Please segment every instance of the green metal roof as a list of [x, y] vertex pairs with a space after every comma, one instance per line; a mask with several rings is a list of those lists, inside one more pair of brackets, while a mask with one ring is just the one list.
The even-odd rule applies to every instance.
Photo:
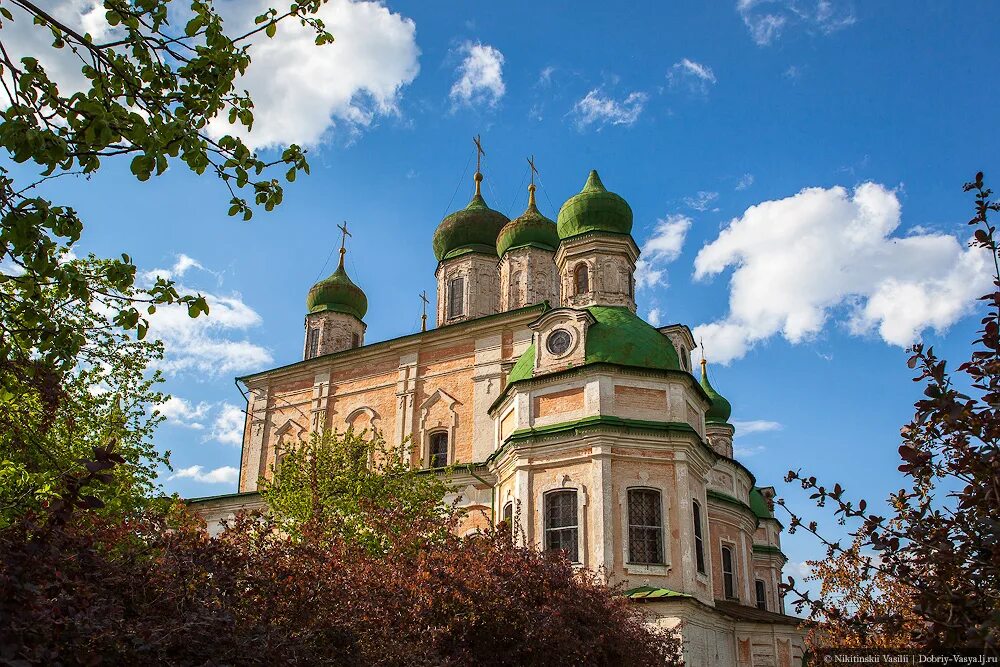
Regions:
[[506, 224], [501, 230], [497, 239], [496, 251], [498, 256], [502, 257], [508, 250], [523, 247], [535, 247], [551, 251], [555, 251], [559, 243], [559, 237], [555, 223], [540, 213], [536, 206], [533, 185], [529, 189], [529, 202], [527, 210], [520, 216]]
[[645, 600], [663, 598], [689, 598], [693, 596], [675, 591], [669, 589], [649, 586], [641, 586], [624, 591], [623, 595], [628, 598], [633, 599], [641, 599]]
[[[585, 309], [597, 320], [587, 329], [584, 365], [599, 363], [663, 370], [681, 370], [676, 351], [669, 339], [625, 307], [593, 306]], [[535, 347], [533, 343], [525, 350], [508, 375], [507, 384], [534, 377]]]
[[732, 410], [731, 403], [720, 394], [713, 388], [709, 381], [707, 373], [707, 362], [702, 358], [701, 385], [711, 400], [711, 406], [706, 413], [706, 421], [710, 423], [728, 423]]
[[497, 255], [497, 238], [500, 231], [509, 221], [505, 215], [488, 207], [481, 194], [477, 192], [466, 208], [462, 209], [447, 216], [438, 226], [433, 237], [433, 248], [436, 258], [440, 261], [471, 252], [477, 252], [490, 255]]
[[620, 196], [607, 190], [604, 186], [596, 170], [592, 170], [582, 191], [567, 200], [560, 209], [557, 220], [559, 239], [565, 239], [589, 232], [608, 232], [620, 234], [630, 234], [633, 222], [633, 215], [629, 204]]
[[758, 487], [753, 487], [749, 494], [749, 504], [755, 515], [760, 519], [774, 519], [774, 514], [766, 500]]
[[368, 304], [366, 295], [349, 277], [344, 267], [344, 257], [341, 253], [340, 264], [335, 272], [330, 276], [316, 283], [309, 291], [306, 302], [308, 313], [316, 313], [326, 311], [340, 312], [352, 315], [361, 321], [367, 312]]

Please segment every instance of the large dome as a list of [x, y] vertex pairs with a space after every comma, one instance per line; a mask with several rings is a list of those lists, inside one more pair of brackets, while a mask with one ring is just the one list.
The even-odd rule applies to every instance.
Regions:
[[433, 248], [436, 258], [441, 261], [470, 252], [478, 252], [493, 255], [497, 253], [497, 238], [501, 230], [509, 220], [505, 215], [488, 207], [479, 190], [479, 182], [482, 177], [477, 173], [477, 191], [467, 207], [445, 217], [436, 229], [433, 239]]
[[497, 255], [501, 257], [510, 249], [529, 246], [551, 251], [555, 251], [559, 243], [559, 238], [555, 222], [540, 213], [536, 206], [534, 192], [534, 184], [529, 189], [529, 202], [527, 210], [520, 216], [509, 222], [501, 229], [497, 241], [496, 249]]
[[316, 313], [326, 311], [341, 312], [355, 316], [358, 320], [362, 320], [367, 311], [368, 305], [367, 298], [364, 292], [352, 282], [345, 270], [342, 255], [340, 264], [333, 274], [315, 284], [309, 291], [307, 298], [307, 308], [309, 313]]
[[622, 197], [607, 190], [602, 183], [596, 170], [592, 170], [582, 191], [567, 200], [560, 209], [557, 221], [559, 239], [566, 239], [589, 232], [607, 232], [621, 234], [630, 234], [632, 228], [633, 216], [630, 206]]

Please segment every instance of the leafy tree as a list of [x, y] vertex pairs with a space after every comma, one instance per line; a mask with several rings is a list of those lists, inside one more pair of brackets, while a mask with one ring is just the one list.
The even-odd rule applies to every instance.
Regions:
[[[850, 636], [864, 642], [893, 624], [908, 632], [907, 642], [918, 648], [968, 647], [996, 652], [1000, 643], [1000, 452], [1000, 262], [995, 228], [988, 218], [1000, 209], [980, 172], [964, 189], [975, 193], [975, 214], [968, 224], [975, 228], [972, 244], [993, 254], [995, 291], [980, 298], [984, 308], [979, 338], [974, 341], [970, 358], [951, 372], [932, 349], [915, 343], [907, 365], [919, 371], [914, 381], [924, 383], [923, 397], [915, 403], [915, 418], [901, 429], [900, 470], [909, 482], [886, 500], [892, 514], [883, 516], [870, 510], [865, 500], [851, 501], [843, 485], [824, 486], [814, 477], [790, 470], [785, 480], [799, 482], [820, 506], [832, 505], [840, 523], [853, 525], [851, 545], [822, 537], [817, 524], [791, 512], [790, 533], [801, 528], [819, 537], [827, 547], [827, 566], [832, 570], [848, 568], [860, 587], [894, 598], [889, 606], [867, 600], [845, 605], [825, 591], [816, 599], [789, 578], [788, 585], [798, 609], [807, 608], [814, 619], [826, 621], [834, 636]], [[877, 552], [877, 560], [864, 553]]]
[[[183, 164], [196, 174], [213, 173], [230, 192], [229, 214], [249, 220], [255, 208], [271, 209], [282, 202], [283, 188], [272, 172], [279, 167], [288, 182], [309, 169], [303, 151], [294, 145], [275, 153], [274, 159], [262, 159], [235, 136], [213, 137], [208, 128], [216, 117], [250, 130], [253, 124], [253, 104], [247, 94], [236, 89], [237, 80], [251, 65], [251, 46], [254, 38], [275, 36], [279, 23], [292, 19], [315, 31], [317, 46], [333, 41], [316, 14], [326, 0], [301, 0], [259, 15], [254, 26], [227, 27], [212, 0], [192, 0], [187, 8], [178, 8], [168, 0], [103, 0], [104, 16], [111, 29], [105, 42], [68, 26], [31, 0], [5, 0], [0, 7], [0, 35], [18, 25], [50, 35], [52, 55], [77, 64], [84, 79], [81, 91], [61, 89], [41, 64], [40, 54], [29, 54], [17, 61], [7, 48], [0, 48], [0, 95], [6, 95], [6, 108], [0, 111], [0, 144], [13, 162], [32, 165], [39, 175], [22, 182], [0, 168], [0, 315], [0, 390], [17, 396], [27, 389], [44, 393], [72, 370], [86, 342], [86, 334], [45, 305], [51, 301], [99, 304], [119, 327], [145, 337], [149, 316], [160, 304], [185, 303], [192, 318], [209, 311], [202, 295], [179, 293], [171, 281], [160, 278], [152, 285], [136, 285], [136, 269], [129, 256], [81, 265], [63, 261], [81, 237], [83, 222], [72, 207], [37, 194], [45, 181], [74, 174], [93, 175], [107, 158], [131, 158], [131, 171], [140, 182], [161, 174], [172, 164]], [[32, 168], [17, 170], [30, 175]]]
[[[129, 512], [152, 502], [157, 466], [168, 465], [169, 452], [159, 453], [152, 443], [152, 431], [163, 418], [154, 410], [166, 397], [155, 388], [161, 380], [160, 371], [150, 371], [150, 366], [162, 358], [162, 344], [157, 341], [136, 340], [122, 331], [92, 304], [76, 300], [64, 301], [57, 289], [45, 289], [37, 295], [38, 306], [48, 310], [52, 323], [81, 333], [81, 344], [74, 368], [60, 375], [35, 359], [10, 374], [11, 379], [27, 378], [15, 391], [0, 387], [0, 526], [11, 523], [15, 517], [53, 500], [67, 478], [80, 470], [82, 460], [90, 460], [94, 450], [114, 438], [117, 455], [123, 459], [110, 482], [96, 486], [93, 493], [109, 513]], [[74, 271], [100, 276], [106, 261], [91, 259], [68, 261]], [[13, 288], [5, 282], [0, 285], [0, 295]], [[104, 283], [97, 281], [93, 284], [100, 290]]]
[[350, 430], [345, 432], [327, 431], [311, 434], [309, 438], [281, 453], [281, 463], [273, 469], [271, 478], [263, 482], [261, 494], [288, 534], [300, 536], [307, 530], [336, 535], [351, 543], [361, 545], [373, 553], [385, 553], [403, 532], [420, 537], [421, 544], [429, 540], [440, 540], [453, 526], [457, 513], [443, 502], [449, 489], [439, 476], [415, 470], [410, 465], [409, 446], [398, 448], [388, 445], [378, 430], [357, 432]]

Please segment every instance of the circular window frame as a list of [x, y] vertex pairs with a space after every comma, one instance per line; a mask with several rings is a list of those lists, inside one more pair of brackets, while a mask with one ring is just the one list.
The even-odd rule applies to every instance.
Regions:
[[[562, 358], [570, 354], [576, 346], [576, 337], [573, 331], [567, 328], [560, 327], [553, 330], [546, 335], [545, 342], [545, 349], [552, 357], [557, 359]], [[552, 342], [553, 338], [559, 334], [565, 334], [567, 338], [566, 347], [561, 351], [557, 351], [553, 349]]]

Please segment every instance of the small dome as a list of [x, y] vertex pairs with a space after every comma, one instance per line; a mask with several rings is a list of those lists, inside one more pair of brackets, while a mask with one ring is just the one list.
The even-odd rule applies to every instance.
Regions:
[[559, 243], [559, 238], [556, 225], [553, 221], [540, 213], [535, 204], [534, 185], [530, 185], [529, 190], [529, 202], [527, 210], [520, 216], [506, 224], [501, 230], [497, 239], [496, 252], [501, 257], [510, 249], [528, 246], [535, 247], [550, 251], [555, 251]]
[[509, 220], [505, 215], [488, 207], [479, 190], [482, 175], [476, 172], [476, 193], [466, 208], [448, 215], [438, 226], [433, 237], [433, 248], [436, 258], [440, 261], [470, 252], [477, 252], [494, 255], [497, 250], [497, 238], [500, 231]]
[[706, 413], [706, 421], [710, 423], [728, 423], [732, 409], [731, 405], [728, 400], [716, 391], [709, 382], [707, 374], [707, 362], [702, 358], [702, 370], [701, 385], [711, 400], [711, 405], [709, 409]]
[[347, 274], [344, 266], [342, 253], [340, 263], [336, 271], [330, 276], [316, 283], [309, 291], [307, 298], [307, 308], [309, 313], [316, 313], [326, 311], [340, 312], [355, 316], [358, 320], [362, 320], [367, 311], [368, 305], [366, 294], [357, 286], [353, 283]]
[[559, 212], [557, 222], [559, 238], [566, 239], [591, 231], [630, 234], [632, 228], [633, 216], [630, 206], [622, 197], [609, 191], [604, 187], [596, 170], [592, 170], [582, 191], [565, 202]]

